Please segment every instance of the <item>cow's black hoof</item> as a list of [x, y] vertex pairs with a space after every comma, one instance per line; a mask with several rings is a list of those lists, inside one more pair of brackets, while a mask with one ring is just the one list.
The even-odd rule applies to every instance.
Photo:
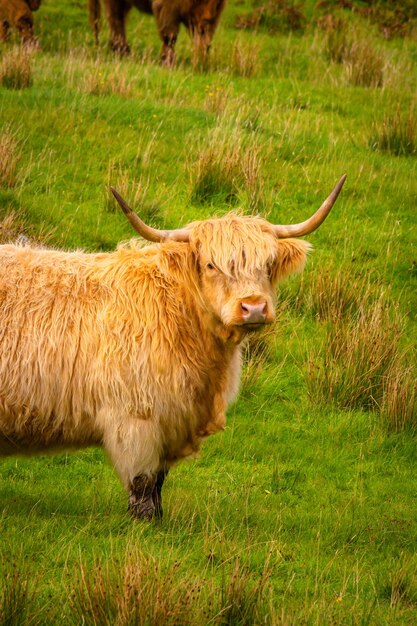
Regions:
[[158, 515], [152, 501], [145, 501], [133, 502], [129, 501], [128, 510], [132, 517], [139, 520], [150, 521], [153, 519], [158, 517]]

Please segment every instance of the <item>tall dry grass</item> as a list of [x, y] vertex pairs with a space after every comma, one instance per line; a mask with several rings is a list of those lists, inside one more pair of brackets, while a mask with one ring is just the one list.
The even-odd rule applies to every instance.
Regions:
[[354, 275], [344, 267], [339, 267], [312, 272], [307, 279], [302, 277], [298, 284], [298, 288], [295, 292], [289, 293], [283, 292], [283, 297], [289, 301], [291, 308], [313, 316], [320, 321], [345, 319], [358, 314], [362, 308], [378, 298], [378, 287], [366, 277]]
[[0, 584], [0, 626], [39, 626], [42, 622], [34, 607], [34, 601], [37, 588], [37, 583], [19, 558], [13, 563], [3, 555], [0, 555], [1, 561]]
[[6, 88], [18, 90], [30, 87], [33, 83], [32, 66], [31, 59], [34, 52], [23, 46], [14, 46], [11, 50], [5, 53], [2, 58], [0, 65], [0, 85]]
[[151, 222], [161, 217], [160, 208], [156, 202], [150, 201], [148, 196], [149, 190], [149, 178], [143, 176], [138, 178], [132, 175], [132, 173], [112, 160], [108, 163], [107, 182], [105, 190], [105, 210], [109, 212], [119, 212], [120, 208], [111, 192], [110, 187], [114, 186], [127, 201], [130, 206], [135, 207], [145, 221]]
[[250, 335], [244, 345], [243, 356], [244, 367], [241, 382], [242, 389], [251, 389], [256, 387], [260, 383], [264, 369], [266, 364], [271, 361], [275, 347], [276, 334], [274, 329], [268, 329], [259, 334]]
[[191, 623], [190, 616], [195, 615], [197, 608], [194, 604], [196, 598], [201, 592], [201, 581], [184, 578], [184, 573], [179, 571], [179, 567], [175, 564], [165, 572], [153, 558], [142, 558], [137, 561], [111, 568], [108, 561], [106, 565], [98, 565], [89, 571], [84, 564], [81, 568], [78, 584], [71, 596], [71, 622], [75, 624], [93, 624], [97, 626], [156, 626], [160, 624], [171, 626]]
[[17, 135], [16, 131], [11, 130], [7, 125], [0, 130], [0, 187], [11, 188], [15, 186], [18, 178], [18, 167], [22, 154], [22, 150]]
[[354, 85], [366, 87], [382, 87], [384, 83], [384, 74], [386, 62], [382, 49], [375, 38], [361, 28], [354, 26], [349, 26], [346, 21], [339, 17], [333, 15], [329, 15], [319, 23], [320, 28], [324, 31], [323, 44], [326, 56], [332, 61], [342, 65], [348, 82]]
[[417, 153], [417, 124], [416, 109], [411, 107], [406, 115], [398, 108], [394, 115], [384, 115], [382, 122], [373, 124], [371, 134], [368, 142], [370, 147], [375, 150], [388, 153], [399, 156], [415, 156]]
[[241, 37], [237, 37], [231, 45], [227, 43], [221, 46], [215, 46], [208, 59], [207, 68], [213, 73], [227, 74], [238, 77], [247, 78], [255, 78], [263, 69], [260, 44], [253, 38], [250, 41]]
[[23, 211], [18, 212], [10, 212], [6, 214], [4, 218], [0, 220], [0, 244], [14, 242], [18, 242], [24, 244], [29, 242], [36, 245], [45, 245], [54, 235], [54, 229], [48, 229], [41, 225], [34, 226], [28, 223], [25, 219]]
[[208, 144], [201, 149], [195, 162], [190, 166], [191, 200], [199, 204], [209, 204], [216, 200], [234, 206], [245, 196], [245, 204], [249, 210], [261, 211], [265, 203], [264, 186], [262, 176], [262, 150], [255, 142], [245, 140], [239, 130], [232, 133], [223, 133], [219, 126], [213, 134]]
[[416, 559], [403, 554], [390, 572], [390, 580], [385, 593], [389, 597], [391, 609], [402, 604], [406, 604], [410, 606], [417, 606], [417, 578]]
[[334, 318], [328, 326], [324, 343], [317, 352], [310, 354], [307, 382], [309, 395], [314, 401], [334, 403], [341, 408], [348, 409], [353, 408], [376, 409], [382, 405], [384, 394], [384, 383], [387, 373], [394, 365], [397, 359], [402, 332], [402, 325], [398, 314], [392, 312], [382, 299], [372, 306], [365, 306], [355, 315], [348, 319]]
[[260, 46], [255, 42], [247, 42], [237, 39], [233, 45], [229, 69], [234, 74], [246, 78], [254, 77], [258, 74], [261, 68], [260, 51]]
[[406, 359], [401, 355], [394, 362], [385, 375], [382, 403], [380, 409], [382, 417], [390, 429], [394, 431], [399, 432], [407, 429], [412, 430], [417, 430], [417, 369], [415, 365], [415, 357], [413, 364], [408, 361], [412, 359]]
[[229, 87], [224, 87], [223, 85], [214, 83], [210, 85], [206, 85], [205, 90], [206, 94], [204, 104], [205, 110], [218, 116], [222, 116], [228, 109], [231, 101], [231, 92]]
[[378, 49], [372, 40], [363, 36], [353, 36], [345, 50], [343, 63], [348, 82], [356, 86], [369, 87], [382, 87], [384, 83], [384, 72], [385, 60], [383, 54]]
[[155, 558], [136, 554], [123, 564], [107, 561], [106, 565], [98, 564], [89, 569], [85, 564], [81, 566], [78, 580], [74, 588], [69, 590], [70, 606], [69, 622], [75, 624], [89, 624], [97, 626], [197, 626], [203, 624], [232, 625], [262, 624], [269, 610], [269, 570], [266, 562], [262, 574], [255, 580], [236, 558], [231, 572], [223, 576], [221, 583], [215, 583], [213, 578], [191, 576], [184, 572], [178, 562], [168, 566], [158, 563]]
[[133, 94], [133, 81], [131, 67], [128, 62], [123, 62], [119, 59], [114, 59], [112, 63], [104, 56], [99, 55], [93, 56], [91, 51], [87, 48], [79, 48], [68, 54], [64, 61], [64, 72], [66, 76], [69, 87], [77, 90], [78, 92], [97, 96], [103, 96], [116, 95], [126, 98], [130, 98]]
[[100, 64], [99, 66], [86, 73], [80, 86], [78, 87], [80, 91], [93, 95], [101, 96], [114, 95], [125, 97], [131, 97], [133, 90], [131, 81], [125, 69], [120, 65], [114, 68], [114, 71], [106, 71]]
[[412, 357], [403, 346], [404, 341], [405, 321], [398, 308], [382, 293], [377, 297], [378, 290], [362, 279], [355, 280], [349, 275], [336, 274], [331, 281], [325, 275], [316, 277], [313, 286], [301, 302], [302, 308], [310, 301], [312, 313], [327, 324], [324, 337], [310, 352], [308, 361], [307, 386], [310, 398], [313, 402], [333, 404], [343, 409], [359, 408], [378, 412], [389, 428], [397, 431], [417, 427], [416, 372]]

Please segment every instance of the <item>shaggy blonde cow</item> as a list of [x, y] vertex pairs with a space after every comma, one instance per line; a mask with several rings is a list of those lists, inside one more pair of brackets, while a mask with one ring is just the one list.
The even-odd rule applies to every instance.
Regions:
[[238, 392], [241, 360], [241, 344], [246, 334], [274, 321], [274, 292], [277, 281], [303, 268], [310, 245], [294, 238], [314, 231], [327, 216], [343, 184], [344, 176], [317, 212], [301, 225], [275, 226], [258, 217], [243, 217], [231, 214], [224, 217], [195, 222], [180, 230], [162, 231], [147, 227], [114, 190], [113, 192], [134, 228], [154, 245], [142, 247], [136, 242], [121, 246], [111, 253], [64, 252], [25, 245], [0, 245], [0, 455], [29, 454], [43, 451], [97, 445], [105, 448], [129, 493], [129, 507], [134, 517], [148, 519], [162, 516], [161, 489], [167, 470], [179, 460], [196, 452], [204, 438], [225, 428], [225, 409]]

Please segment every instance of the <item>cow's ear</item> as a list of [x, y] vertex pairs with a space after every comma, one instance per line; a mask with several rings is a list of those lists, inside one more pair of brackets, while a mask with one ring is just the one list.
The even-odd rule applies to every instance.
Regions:
[[312, 247], [308, 242], [296, 239], [279, 239], [277, 242], [277, 255], [274, 270], [274, 274], [273, 278], [276, 280], [280, 280], [294, 273], [301, 272], [303, 269], [306, 262], [308, 253]]

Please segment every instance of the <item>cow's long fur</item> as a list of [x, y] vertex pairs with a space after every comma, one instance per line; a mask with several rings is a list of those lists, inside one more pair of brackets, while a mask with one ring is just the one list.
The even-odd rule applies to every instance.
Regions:
[[236, 322], [236, 305], [246, 298], [264, 296], [273, 317], [273, 289], [277, 280], [303, 267], [309, 247], [306, 242], [292, 239], [277, 240], [270, 225], [262, 219], [231, 216], [189, 224], [190, 243], [172, 242], [142, 246], [136, 239], [110, 253], [88, 254], [9, 244], [0, 246], [0, 454], [31, 453], [48, 449], [103, 445], [127, 488], [138, 474], [152, 475], [196, 451], [204, 437], [224, 428], [226, 406], [237, 394], [239, 383], [241, 342], [246, 330]]

